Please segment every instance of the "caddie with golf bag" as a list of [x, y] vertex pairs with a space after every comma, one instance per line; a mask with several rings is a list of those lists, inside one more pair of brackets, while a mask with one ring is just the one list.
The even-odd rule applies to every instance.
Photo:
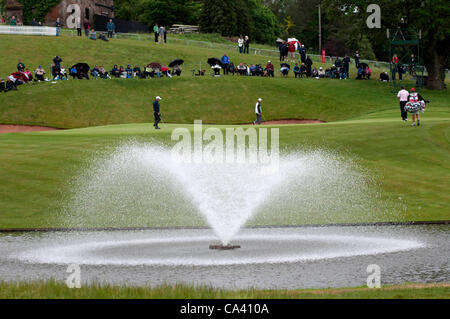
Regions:
[[424, 112], [426, 107], [426, 103], [429, 103], [429, 101], [425, 101], [421, 95], [419, 93], [415, 92], [415, 88], [411, 88], [411, 91], [408, 98], [408, 101], [405, 106], [405, 110], [410, 113], [412, 114], [412, 126], [416, 126], [416, 117], [417, 119], [417, 126], [420, 126], [420, 112]]

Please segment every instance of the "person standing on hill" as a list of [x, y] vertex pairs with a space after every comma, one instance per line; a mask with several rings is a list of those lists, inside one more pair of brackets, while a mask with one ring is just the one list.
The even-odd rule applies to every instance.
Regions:
[[238, 45], [240, 54], [244, 53], [243, 52], [244, 40], [242, 36], [243, 35], [241, 35], [238, 40]]
[[258, 98], [258, 102], [256, 103], [255, 108], [256, 119], [253, 123], [254, 125], [258, 124], [259, 125], [261, 124], [262, 116], [262, 107], [261, 102], [262, 104], [262, 99], [260, 98]]
[[229, 58], [226, 53], [225, 53], [221, 59], [223, 71], [224, 71], [224, 75], [228, 75], [229, 67], [229, 62], [230, 62]]
[[58, 17], [55, 23], [56, 31], [56, 36], [60, 36], [61, 29], [61, 25], [62, 25], [60, 21], [60, 18]]
[[249, 48], [250, 40], [248, 36], [246, 35], [244, 39], [244, 55], [245, 53], [249, 54]]
[[113, 36], [114, 31], [115, 33], [115, 25], [112, 19], [109, 19], [108, 23], [107, 24], [107, 33], [108, 31], [107, 36], [108, 38], [112, 38]]
[[360, 55], [358, 50], [356, 50], [355, 53], [354, 57], [355, 61], [355, 65], [357, 69], [359, 68], [360, 60]]
[[156, 22], [153, 28], [154, 35], [155, 39], [155, 43], [158, 43], [159, 31], [159, 27], [157, 23]]
[[77, 17], [76, 20], [76, 26], [77, 32], [77, 36], [82, 36], [81, 25], [81, 17]]
[[346, 54], [343, 60], [342, 59], [342, 64], [344, 69], [345, 77], [345, 79], [349, 78], [349, 66], [351, 61], [348, 55]]
[[155, 121], [153, 125], [155, 128], [156, 129], [160, 129], [158, 126], [161, 120], [160, 106], [159, 102], [161, 99], [161, 97], [157, 96], [153, 104], [153, 108], [154, 116]]
[[163, 26], [164, 34], [164, 42], [166, 45], [167, 41], [167, 30], [166, 26]]
[[164, 35], [165, 31], [163, 26], [160, 26], [158, 31], [159, 33], [159, 42], [158, 42], [159, 44], [164, 43]]
[[400, 103], [401, 116], [403, 121], [406, 122], [407, 120], [407, 113], [405, 109], [406, 103], [408, 102], [409, 92], [402, 86], [400, 91], [399, 91], [397, 95], [397, 99], [399, 99]]
[[86, 19], [85, 18], [83, 25], [84, 30], [86, 38], [87, 37], [89, 36], [90, 26], [89, 21]]

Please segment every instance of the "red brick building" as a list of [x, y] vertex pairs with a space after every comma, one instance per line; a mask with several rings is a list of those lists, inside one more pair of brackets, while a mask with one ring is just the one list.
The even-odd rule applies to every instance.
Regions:
[[[101, 15], [109, 17], [114, 17], [114, 0], [62, 0], [59, 4], [52, 8], [45, 17], [45, 21], [42, 21], [44, 25], [48, 25], [53, 26], [57, 18], [59, 17], [64, 27], [66, 27], [67, 18], [74, 13], [75, 8], [79, 8], [82, 22], [85, 18], [90, 21], [91, 25], [94, 23], [94, 15]], [[6, 0], [5, 7], [5, 18], [8, 23], [13, 15], [22, 21], [23, 21], [23, 6], [17, 0]]]

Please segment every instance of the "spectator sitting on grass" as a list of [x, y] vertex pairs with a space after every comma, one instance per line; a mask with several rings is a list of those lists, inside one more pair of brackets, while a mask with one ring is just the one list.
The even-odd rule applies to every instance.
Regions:
[[166, 65], [163, 65], [161, 68], [161, 70], [162, 74], [171, 78], [173, 76], [170, 74], [170, 70], [168, 69]]
[[141, 78], [142, 76], [141, 68], [139, 66], [135, 65], [133, 69], [133, 76], [136, 77]]
[[91, 76], [92, 76], [96, 79], [98, 79], [99, 75], [99, 69], [97, 65], [91, 70], [90, 74], [91, 72]]
[[230, 63], [228, 67], [229, 71], [229, 73], [233, 73], [231, 74], [235, 75], [236, 71], [237, 73], [236, 68], [233, 62], [231, 60]]
[[122, 78], [126, 78], [126, 72], [123, 66], [120, 66], [118, 72], [119, 72], [119, 76]]
[[368, 65], [365, 70], [365, 73], [368, 80], [370, 80], [370, 79], [372, 72], [372, 71]]
[[318, 70], [314, 67], [311, 73], [311, 77], [313, 77], [317, 79], [319, 79], [319, 77]]
[[319, 78], [325, 78], [325, 72], [323, 68], [321, 66], [318, 71], [318, 74]]
[[247, 75], [247, 68], [245, 64], [244, 63], [240, 63], [237, 68], [238, 70], [239, 75]]
[[36, 76], [35, 80], [41, 82], [39, 81], [44, 81], [44, 76], [46, 72], [45, 71], [40, 64], [39, 67], [35, 70], [35, 74]]
[[99, 72], [100, 76], [102, 79], [106, 79], [109, 78], [108, 72], [107, 72], [103, 66], [100, 66], [99, 68]]
[[153, 69], [150, 65], [148, 65], [145, 67], [144, 74], [143, 73], [144, 77], [145, 78], [149, 77], [153, 78], [155, 75], [155, 73]]
[[177, 64], [177, 66], [176, 64], [173, 68], [173, 72], [171, 72], [175, 75], [180, 76], [182, 71], [181, 66]]
[[61, 66], [60, 68], [59, 75], [61, 80], [67, 80], [67, 73], [64, 66]]
[[215, 65], [210, 68], [212, 68], [214, 72], [214, 76], [220, 76], [220, 74], [221, 66], [219, 64], [215, 64]]
[[389, 82], [389, 74], [387, 72], [383, 72], [381, 73], [380, 74], [380, 81], [385, 82]]
[[362, 66], [360, 65], [358, 65], [357, 71], [357, 75], [356, 79], [359, 80], [363, 79], [365, 74], [365, 72]]
[[92, 40], [96, 40], [96, 33], [93, 27], [92, 30], [91, 28], [89, 35], [90, 33], [90, 39]]
[[71, 75], [74, 80], [78, 75], [78, 72], [76, 68], [74, 67], [73, 67], [69, 70], [70, 75], [70, 77]]
[[256, 76], [256, 68], [254, 64], [251, 64], [249, 68], [250, 74], [252, 76]]
[[293, 70], [295, 77], [295, 78], [300, 77], [301, 77], [301, 69], [299, 65], [297, 64], [299, 63], [296, 63], [293, 69]]
[[288, 67], [284, 65], [284, 67], [283, 65], [280, 69], [280, 71], [284, 77], [287, 77], [289, 72], [289, 68]]
[[303, 79], [303, 76], [308, 76], [307, 68], [305, 64], [306, 63], [302, 63], [300, 68], [301, 70], [301, 76]]
[[117, 65], [114, 65], [111, 71], [112, 76], [116, 77], [116, 78], [120, 77], [120, 73]]
[[271, 62], [270, 59], [266, 65], [264, 73], [264, 76], [269, 76], [274, 77], [274, 66]]
[[32, 81], [33, 80], [33, 76], [31, 71], [27, 68], [25, 71], [25, 73], [28, 77], [29, 81]]
[[132, 70], [131, 65], [128, 64], [126, 69], [125, 70], [126, 74], [126, 78], [132, 78], [133, 76], [133, 68]]
[[105, 35], [103, 34], [105, 33], [100, 33], [99, 38], [101, 40], [108, 42], [109, 41]]
[[13, 77], [15, 76], [11, 75], [9, 76], [8, 77], [6, 87], [6, 91], [13, 90], [17, 90], [17, 86], [23, 83], [20, 82], [20, 81]]

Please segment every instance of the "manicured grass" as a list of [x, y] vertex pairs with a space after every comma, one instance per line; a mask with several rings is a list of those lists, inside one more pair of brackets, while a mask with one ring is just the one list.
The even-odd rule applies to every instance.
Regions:
[[[260, 211], [250, 224], [255, 225], [304, 224], [353, 222], [428, 220], [449, 219], [450, 203], [448, 171], [450, 167], [450, 121], [426, 118], [420, 128], [413, 128], [396, 120], [362, 120], [313, 125], [287, 125], [280, 128], [280, 149], [314, 149], [333, 150], [353, 159], [360, 166], [368, 170], [368, 174], [374, 178], [374, 187], [379, 195], [379, 202], [370, 213], [342, 212], [331, 215], [312, 213], [300, 206], [289, 214], [273, 213], [278, 208], [270, 206]], [[2, 165], [0, 191], [1, 197], [0, 228], [25, 227], [64, 226], [64, 213], [58, 218], [72, 186], [71, 180], [85, 170], [90, 160], [106, 149], [132, 139], [141, 142], [156, 140], [171, 145], [170, 136], [172, 129], [180, 126], [166, 124], [161, 132], [155, 132], [150, 124], [133, 124], [50, 132], [0, 135], [0, 161]], [[168, 217], [165, 211], [155, 212], [128, 224], [111, 223], [91, 226], [191, 226], [204, 225], [203, 219], [189, 210], [185, 213]]]
[[63, 283], [53, 281], [47, 282], [17, 283], [0, 283], [0, 299], [106, 299], [203, 299], [303, 299], [387, 299], [450, 299], [450, 284], [411, 284], [396, 286], [388, 286], [377, 289], [359, 288], [321, 289], [297, 290], [248, 290], [232, 291], [203, 287], [196, 287], [180, 285], [174, 286], [164, 286], [153, 288], [126, 287], [94, 285], [84, 286], [78, 289], [70, 289]]
[[[250, 123], [254, 118], [254, 104], [257, 97], [262, 97], [264, 115], [266, 120], [291, 118], [318, 119], [333, 123], [323, 125], [283, 126], [280, 130], [280, 147], [290, 149], [316, 148], [336, 151], [355, 160], [360, 166], [368, 169], [375, 178], [381, 204], [374, 208], [371, 214], [342, 213], [329, 216], [303, 211], [301, 206], [288, 216], [260, 212], [251, 224], [301, 224], [335, 222], [356, 222], [448, 219], [449, 203], [449, 125], [450, 113], [449, 92], [423, 91], [423, 95], [432, 101], [424, 115], [421, 128], [412, 128], [399, 121], [398, 103], [387, 84], [374, 81], [296, 79], [277, 77], [273, 79], [254, 77], [193, 77], [186, 72], [182, 77], [173, 79], [135, 80], [116, 79], [112, 80], [70, 81], [32, 84], [21, 87], [19, 91], [0, 95], [0, 123], [45, 125], [66, 128], [132, 123], [147, 123], [152, 121], [152, 103], [155, 95], [163, 96], [162, 112], [164, 123], [181, 123], [189, 126], [196, 118], [214, 124], [237, 124]], [[21, 227], [61, 226], [61, 220], [54, 218], [62, 209], [73, 178], [82, 172], [95, 153], [129, 138], [147, 142], [150, 138], [169, 143], [171, 129], [180, 125], [169, 125], [161, 132], [155, 133], [150, 124], [131, 124], [55, 132], [0, 135], [1, 193], [0, 228]], [[185, 70], [193, 68], [210, 56], [220, 56], [224, 53], [219, 50], [174, 44], [158, 45], [151, 41], [117, 40], [107, 43], [74, 37], [49, 38], [25, 36], [0, 36], [4, 58], [0, 62], [0, 75], [13, 71], [19, 57], [29, 66], [49, 65], [54, 54], [62, 56], [66, 65], [81, 61], [110, 67], [114, 64], [145, 64], [152, 61], [167, 62], [175, 58], [185, 58]], [[107, 225], [112, 226], [141, 226], [204, 225], [203, 219], [186, 214], [172, 219], [151, 217], [135, 225]], [[230, 53], [232, 59], [261, 64], [268, 57]]]

